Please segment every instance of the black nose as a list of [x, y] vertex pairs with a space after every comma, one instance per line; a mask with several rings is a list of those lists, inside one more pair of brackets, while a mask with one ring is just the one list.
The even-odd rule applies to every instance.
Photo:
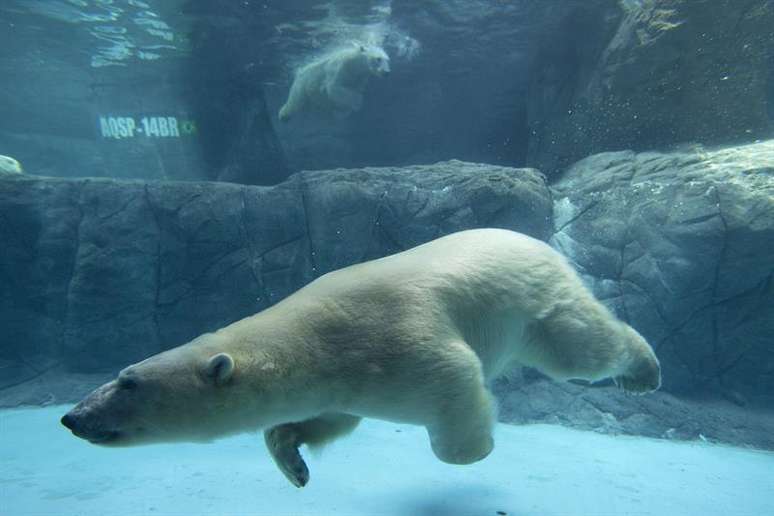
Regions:
[[75, 418], [71, 415], [68, 413], [62, 417], [60, 421], [62, 425], [63, 425], [68, 428], [68, 429], [73, 430], [75, 425]]

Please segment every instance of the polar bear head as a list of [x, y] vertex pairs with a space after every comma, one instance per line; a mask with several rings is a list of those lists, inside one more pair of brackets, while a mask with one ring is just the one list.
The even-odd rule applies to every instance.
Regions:
[[203, 442], [244, 430], [246, 424], [260, 426], [261, 410], [247, 400], [255, 400], [254, 383], [248, 382], [240, 368], [240, 357], [222, 350], [223, 338], [217, 334], [204, 334], [188, 344], [158, 354], [122, 370], [117, 378], [96, 389], [67, 413], [60, 422], [76, 435], [95, 444], [107, 446], [128, 446], [147, 443], [181, 441]]
[[368, 45], [362, 44], [358, 46], [360, 52], [366, 59], [370, 73], [376, 76], [382, 76], [388, 74], [390, 71], [390, 59], [387, 53], [380, 47], [373, 45]]

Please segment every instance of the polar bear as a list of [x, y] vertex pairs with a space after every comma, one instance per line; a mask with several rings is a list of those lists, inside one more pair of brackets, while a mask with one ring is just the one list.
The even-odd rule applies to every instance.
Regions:
[[288, 121], [295, 113], [307, 110], [311, 110], [323, 113], [345, 116], [360, 109], [362, 105], [363, 91], [370, 76], [381, 76], [390, 72], [390, 58], [383, 49], [375, 45], [353, 44], [330, 53], [319, 59], [300, 68], [296, 74], [286, 102], [279, 111], [279, 120]]
[[0, 155], [0, 174], [22, 174], [23, 170], [20, 163], [16, 160], [8, 156]]
[[116, 379], [98, 388], [63, 417], [61, 422], [77, 436], [101, 445], [122, 446], [163, 441], [203, 441], [238, 432], [264, 429], [265, 442], [279, 468], [295, 486], [304, 486], [310, 475], [299, 450], [300, 445], [319, 446], [353, 430], [363, 417], [425, 426], [433, 452], [444, 463], [467, 464], [483, 459], [492, 451], [495, 408], [487, 383], [513, 365], [533, 366], [557, 380], [614, 378], [621, 389], [637, 393], [652, 391], [660, 386], [660, 365], [652, 349], [634, 329], [618, 320], [589, 293], [568, 263], [547, 244], [525, 235], [501, 229], [481, 229], [458, 232], [394, 255], [328, 273], [272, 307], [122, 370]]

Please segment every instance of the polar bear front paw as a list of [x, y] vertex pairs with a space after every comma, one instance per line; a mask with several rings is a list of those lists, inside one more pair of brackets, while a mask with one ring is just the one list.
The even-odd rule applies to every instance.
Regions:
[[300, 439], [292, 424], [287, 424], [273, 427], [264, 432], [264, 436], [267, 447], [273, 459], [280, 470], [293, 485], [300, 488], [306, 485], [309, 480], [309, 470], [299, 451]]

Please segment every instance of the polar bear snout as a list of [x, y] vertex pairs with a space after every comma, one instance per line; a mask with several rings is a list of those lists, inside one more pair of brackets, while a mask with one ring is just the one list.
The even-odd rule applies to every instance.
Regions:
[[122, 389], [118, 381], [114, 380], [98, 388], [90, 394], [63, 416], [60, 422], [76, 436], [93, 444], [113, 444], [121, 438], [124, 433], [118, 423], [121, 418], [127, 418], [127, 407], [115, 394]]
[[76, 436], [95, 444], [104, 444], [113, 443], [121, 437], [122, 433], [113, 420], [115, 415], [119, 415], [124, 411], [108, 410], [103, 410], [107, 406], [113, 405], [112, 400], [114, 392], [118, 389], [117, 382], [113, 381], [100, 387], [94, 391], [61, 418], [60, 422]]
[[89, 441], [94, 444], [99, 444], [114, 440], [119, 437], [120, 432], [113, 430], [104, 430], [89, 425], [87, 419], [70, 411], [61, 418], [61, 423], [70, 430], [76, 436]]

